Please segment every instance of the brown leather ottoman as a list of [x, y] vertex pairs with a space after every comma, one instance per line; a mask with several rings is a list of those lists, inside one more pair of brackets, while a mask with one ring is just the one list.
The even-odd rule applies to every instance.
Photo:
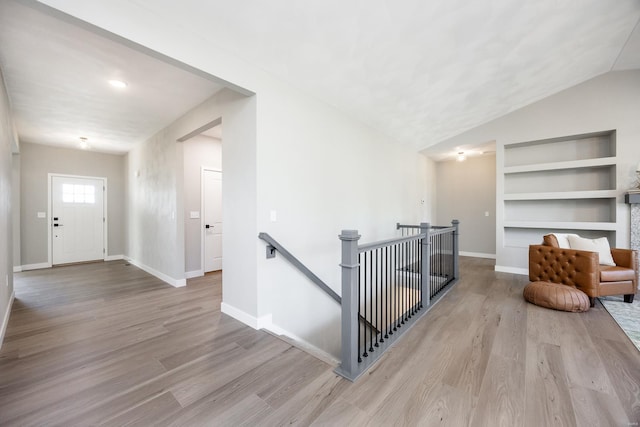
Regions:
[[590, 304], [588, 296], [585, 293], [574, 287], [566, 285], [548, 282], [536, 281], [538, 282], [532, 282], [526, 285], [523, 292], [524, 298], [529, 302], [542, 307], [571, 312], [584, 312], [589, 310]]

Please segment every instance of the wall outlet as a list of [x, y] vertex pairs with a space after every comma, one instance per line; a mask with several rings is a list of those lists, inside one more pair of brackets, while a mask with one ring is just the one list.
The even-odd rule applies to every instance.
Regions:
[[489, 211], [485, 211], [485, 217], [489, 217]]

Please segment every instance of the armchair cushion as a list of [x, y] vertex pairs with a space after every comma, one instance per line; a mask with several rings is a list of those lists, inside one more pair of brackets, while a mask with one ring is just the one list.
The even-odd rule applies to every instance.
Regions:
[[569, 235], [568, 239], [571, 249], [581, 250], [595, 252], [599, 253], [599, 262], [601, 265], [612, 266], [616, 265], [612, 257], [608, 240], [604, 237], [596, 239], [588, 239], [573, 235]]
[[624, 267], [614, 266], [608, 266], [600, 265], [600, 282], [618, 282], [634, 280], [636, 275], [635, 270]]

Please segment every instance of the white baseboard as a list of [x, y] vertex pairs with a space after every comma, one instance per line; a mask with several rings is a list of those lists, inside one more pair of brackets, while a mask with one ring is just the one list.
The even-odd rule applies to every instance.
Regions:
[[190, 271], [185, 273], [185, 278], [188, 279], [205, 276], [204, 275], [204, 271], [202, 270], [193, 270], [195, 271]]
[[267, 325], [271, 325], [271, 314], [263, 316], [259, 318], [253, 316], [222, 301], [221, 306], [221, 312], [228, 315], [241, 322], [249, 326], [254, 329], [258, 330], [263, 328]]
[[120, 254], [121, 255], [110, 255], [105, 257], [104, 260], [105, 261], [109, 261], [122, 260], [124, 259], [124, 255]]
[[243, 311], [223, 302], [221, 304], [221, 312], [230, 316], [254, 329], [258, 330], [263, 329], [272, 334], [278, 336], [282, 336], [293, 342], [293, 344], [313, 355], [318, 358], [336, 366], [340, 363], [335, 357], [313, 345], [301, 338], [287, 331], [273, 323], [271, 314], [266, 315], [259, 318], [250, 315]]
[[459, 254], [461, 256], [472, 257], [479, 258], [496, 259], [496, 254], [483, 253], [473, 252], [460, 251]]
[[52, 265], [48, 263], [39, 263], [35, 264], [21, 265], [21, 271], [25, 271], [41, 269], [50, 268], [52, 267]]
[[341, 361], [337, 359], [334, 356], [315, 346], [300, 337], [285, 330], [273, 323], [266, 325], [262, 328], [273, 334], [283, 336], [292, 341], [294, 345], [314, 356], [332, 365], [337, 366]]
[[13, 266], [13, 271], [14, 273], [18, 273], [23, 271], [22, 266]]
[[521, 268], [504, 266], [500, 266], [496, 265], [495, 267], [495, 271], [498, 272], [511, 273], [513, 274], [524, 275], [528, 276], [529, 272], [527, 268]]
[[4, 340], [4, 336], [7, 328], [10, 315], [12, 306], [15, 298], [15, 291], [13, 291], [10, 297], [6, 312], [4, 314], [2, 324], [0, 324], [0, 348], [1, 348]]
[[126, 256], [125, 255], [124, 259], [131, 264], [156, 277], [172, 286], [177, 287], [182, 287], [186, 286], [186, 279], [176, 279], [154, 269]]

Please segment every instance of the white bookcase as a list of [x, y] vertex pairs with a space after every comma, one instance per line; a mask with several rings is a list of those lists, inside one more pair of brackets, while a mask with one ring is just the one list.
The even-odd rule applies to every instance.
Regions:
[[616, 180], [616, 135], [614, 130], [542, 140], [505, 144], [502, 153], [502, 173], [497, 176], [502, 180], [498, 193], [498, 208], [501, 208], [502, 250], [509, 251], [508, 258], [518, 261], [512, 264], [526, 269], [526, 255], [529, 245], [541, 242], [543, 235], [555, 232], [576, 233], [586, 237], [607, 237], [614, 247], [617, 229], [616, 214], [617, 185]]

